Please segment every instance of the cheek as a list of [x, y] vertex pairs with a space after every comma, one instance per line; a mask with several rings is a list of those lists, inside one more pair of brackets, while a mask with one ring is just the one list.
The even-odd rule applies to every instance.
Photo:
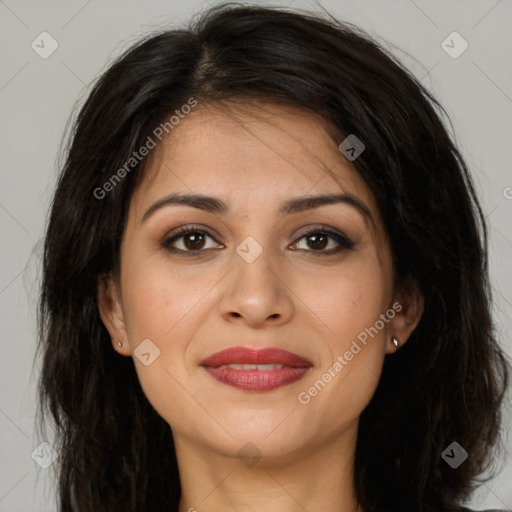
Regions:
[[194, 406], [185, 390], [187, 386], [187, 375], [184, 360], [188, 342], [182, 330], [184, 324], [183, 319], [191, 308], [188, 303], [188, 294], [170, 293], [175, 287], [175, 283], [165, 279], [159, 272], [157, 276], [147, 271], [144, 279], [133, 283], [132, 298], [127, 312], [130, 316], [130, 329], [128, 333], [132, 355], [138, 379], [144, 394], [152, 406], [168, 424], [174, 424], [179, 418], [176, 412], [189, 410]]
[[[125, 318], [131, 350], [138, 378], [145, 395], [156, 411], [169, 423], [179, 422], [180, 416], [179, 411], [195, 410], [197, 404], [187, 391], [190, 387], [188, 383], [189, 377], [186, 362], [187, 347], [202, 324], [202, 310], [207, 302], [203, 298], [206, 291], [216, 283], [210, 274], [203, 273], [200, 278], [189, 273], [170, 271], [168, 266], [144, 260], [144, 264], [137, 264], [137, 259], [133, 258], [124, 268], [123, 292], [125, 308]], [[149, 357], [142, 355], [149, 353]]]
[[339, 353], [345, 351], [353, 339], [372, 326], [386, 310], [391, 286], [376, 259], [362, 256], [353, 258], [337, 268], [333, 266], [330, 271], [316, 274], [300, 273], [297, 282], [297, 294], [319, 321], [319, 328], [325, 335], [325, 339], [333, 352]]
[[201, 302], [205, 289], [212, 286], [213, 280], [203, 273], [200, 279], [179, 271], [173, 270], [159, 262], [146, 261], [143, 265], [132, 264], [126, 267], [125, 301], [127, 305], [125, 313], [126, 317], [129, 321], [129, 332], [134, 342], [138, 340], [147, 338], [154, 339], [156, 343], [165, 343], [170, 338], [176, 338], [175, 333], [184, 327], [184, 321], [189, 313], [198, 311], [201, 307]]
[[320, 367], [304, 384], [298, 401], [309, 410], [317, 409], [320, 414], [311, 416], [318, 419], [319, 424], [325, 421], [334, 427], [358, 417], [371, 398], [378, 383], [385, 354], [386, 340], [388, 333], [388, 324], [381, 315], [388, 321], [392, 319], [391, 315], [386, 316], [387, 302], [390, 285], [377, 260], [368, 262], [361, 258], [350, 265], [338, 269], [327, 276], [316, 276], [314, 287], [312, 281], [302, 283], [303, 293], [308, 297], [305, 301], [320, 320], [323, 337], [323, 355]]

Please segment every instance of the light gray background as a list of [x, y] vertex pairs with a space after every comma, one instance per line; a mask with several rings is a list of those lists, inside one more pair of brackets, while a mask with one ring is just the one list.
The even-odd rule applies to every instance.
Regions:
[[[0, 283], [1, 345], [0, 372], [0, 512], [56, 511], [50, 469], [41, 469], [30, 456], [42, 440], [36, 437], [34, 426], [36, 380], [40, 365], [32, 366], [35, 348], [35, 315], [40, 257], [40, 242], [57, 173], [57, 154], [66, 124], [73, 108], [88, 93], [88, 85], [119, 53], [147, 31], [169, 24], [179, 24], [209, 4], [205, 1], [165, 0], [137, 1], [32, 1], [0, 0], [0, 103], [2, 115], [0, 126], [1, 155], [0, 220], [1, 246]], [[490, 259], [498, 332], [508, 353], [512, 355], [512, 275], [510, 266], [512, 194], [511, 154], [512, 132], [511, 36], [512, 0], [446, 1], [320, 0], [322, 6], [337, 17], [357, 24], [385, 43], [440, 100], [452, 120], [456, 139], [473, 173], [490, 227]], [[468, 505], [476, 509], [496, 507], [512, 509], [512, 469], [511, 410], [509, 399], [505, 408], [507, 426], [505, 462], [501, 476], [483, 485]], [[48, 31], [58, 43], [58, 49], [45, 61], [31, 47], [32, 41], [43, 31]], [[470, 44], [461, 56], [453, 60], [441, 47], [441, 42], [455, 30]], [[277, 4], [320, 10], [314, 2], [295, 1]]]

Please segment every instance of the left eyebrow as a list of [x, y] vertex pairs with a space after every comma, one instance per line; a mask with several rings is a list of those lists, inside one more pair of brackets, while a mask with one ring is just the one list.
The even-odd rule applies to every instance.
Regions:
[[345, 204], [353, 207], [359, 211], [363, 216], [368, 218], [373, 221], [371, 213], [367, 206], [358, 199], [350, 194], [346, 193], [341, 194], [333, 194], [299, 197], [288, 200], [282, 205], [279, 211], [282, 215], [287, 215], [304, 211], [327, 205], [336, 204]]
[[[279, 209], [279, 213], [283, 215], [288, 215], [332, 204], [345, 204], [353, 207], [359, 211], [359, 213], [366, 217], [374, 224], [374, 220], [368, 207], [355, 197], [346, 193], [341, 194], [333, 194], [309, 196], [303, 196], [290, 199], [284, 202]], [[214, 197], [198, 194], [187, 194], [173, 193], [158, 200], [144, 213], [141, 222], [145, 221], [158, 210], [165, 207], [175, 205], [184, 205], [199, 209], [206, 212], [222, 215], [229, 213], [229, 207], [223, 200]]]

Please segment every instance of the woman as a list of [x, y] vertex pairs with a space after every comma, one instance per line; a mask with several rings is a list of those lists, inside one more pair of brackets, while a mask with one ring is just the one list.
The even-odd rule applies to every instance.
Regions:
[[477, 478], [492, 462], [500, 430], [500, 406], [508, 383], [508, 363], [494, 336], [490, 305], [485, 223], [469, 173], [440, 119], [436, 100], [390, 55], [356, 28], [317, 15], [265, 7], [228, 5], [210, 9], [188, 30], [163, 31], [133, 46], [100, 77], [78, 115], [53, 202], [45, 240], [44, 275], [40, 306], [40, 335], [43, 364], [40, 385], [41, 420], [50, 413], [57, 426], [60, 511], [251, 511], [463, 511]]

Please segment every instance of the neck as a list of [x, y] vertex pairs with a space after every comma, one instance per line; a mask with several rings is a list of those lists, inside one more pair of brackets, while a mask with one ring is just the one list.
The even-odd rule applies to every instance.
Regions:
[[266, 512], [289, 512], [321, 510], [327, 512], [362, 512], [355, 497], [354, 482], [354, 459], [357, 424], [336, 439], [281, 457], [262, 456], [259, 460], [239, 459], [234, 452], [232, 456], [223, 454], [175, 434], [174, 438], [182, 488], [179, 512], [224, 512], [229, 509], [244, 512], [262, 510]]

